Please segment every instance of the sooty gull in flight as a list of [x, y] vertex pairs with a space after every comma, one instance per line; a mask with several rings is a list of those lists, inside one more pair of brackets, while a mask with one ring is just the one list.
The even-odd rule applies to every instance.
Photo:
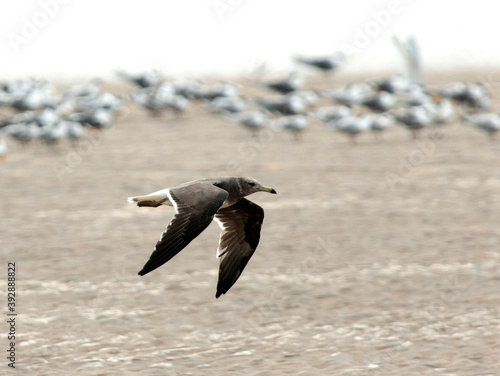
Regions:
[[174, 206], [175, 215], [160, 237], [149, 260], [138, 274], [142, 276], [163, 265], [183, 249], [205, 229], [215, 218], [222, 230], [217, 251], [217, 256], [220, 260], [216, 298], [228, 291], [238, 279], [255, 250], [259, 242], [261, 228], [264, 216], [264, 211], [260, 206], [244, 198], [253, 193], [261, 191], [277, 194], [273, 188], [263, 186], [256, 180], [244, 177], [217, 177], [191, 181], [172, 188], [168, 188], [143, 196], [128, 197], [128, 201], [139, 206], [156, 207], [163, 205]]

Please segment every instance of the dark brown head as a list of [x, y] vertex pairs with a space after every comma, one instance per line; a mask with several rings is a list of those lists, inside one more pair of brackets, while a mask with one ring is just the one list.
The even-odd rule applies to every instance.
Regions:
[[241, 189], [241, 193], [245, 196], [261, 191], [270, 193], [275, 194], [277, 193], [275, 189], [273, 188], [268, 187], [264, 186], [260, 183], [254, 179], [244, 177], [238, 179]]

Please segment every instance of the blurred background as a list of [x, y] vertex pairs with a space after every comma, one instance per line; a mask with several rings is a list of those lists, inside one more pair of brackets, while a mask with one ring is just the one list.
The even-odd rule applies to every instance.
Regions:
[[[354, 45], [358, 30], [365, 31], [366, 24], [374, 20], [381, 26], [378, 31], [375, 26], [367, 44], [350, 58], [343, 73], [364, 72], [393, 72], [400, 67], [399, 57], [391, 42], [391, 35], [416, 35], [422, 47], [425, 64], [427, 69], [450, 69], [480, 67], [496, 67], [500, 57], [495, 45], [496, 6], [489, 1], [479, 0], [473, 5], [448, 1], [360, 1], [354, 2], [313, 0], [306, 3], [278, 0], [270, 3], [263, 0], [247, 1], [224, 1], [166, 2], [147, 0], [139, 4], [114, 0], [103, 2], [92, 0], [83, 3], [75, 1], [27, 1], [2, 5], [0, 19], [2, 33], [1, 46], [3, 53], [0, 68], [4, 77], [21, 77], [25, 75], [39, 75], [52, 78], [85, 78], [95, 75], [108, 78], [114, 69], [140, 70], [155, 68], [173, 75], [233, 75], [249, 73], [256, 64], [267, 63], [274, 69], [288, 69], [292, 68], [290, 54], [324, 55], [340, 49], [343, 44]], [[26, 21], [34, 21], [37, 25], [32, 37], [13, 46], [10, 33], [23, 37]], [[49, 19], [46, 23], [43, 16], [36, 20], [39, 11], [47, 13]], [[47, 12], [42, 9], [55, 9]]]
[[[79, 375], [496, 375], [500, 367], [500, 279], [500, 186], [499, 101], [500, 53], [496, 41], [498, 7], [492, 1], [459, 2], [426, 0], [269, 2], [261, 0], [159, 1], [32, 0], [0, 3], [0, 254], [6, 277], [8, 261], [16, 263], [16, 371], [28, 376]], [[148, 208], [127, 204], [127, 197], [146, 194], [192, 180], [221, 175], [248, 176], [276, 189], [278, 195], [256, 194], [249, 197], [266, 211], [259, 246], [238, 281], [227, 293], [216, 300], [218, 225], [212, 224], [171, 261], [144, 277], [137, 276], [173, 213], [171, 207]], [[12, 346], [3, 336], [2, 346]]]

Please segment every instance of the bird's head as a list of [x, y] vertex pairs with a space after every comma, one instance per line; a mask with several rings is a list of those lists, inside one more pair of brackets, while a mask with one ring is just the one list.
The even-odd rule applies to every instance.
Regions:
[[266, 192], [270, 193], [275, 194], [277, 193], [275, 189], [273, 188], [267, 187], [262, 185], [262, 184], [255, 180], [250, 178], [240, 178], [240, 184], [242, 192], [246, 195], [262, 191], [262, 192]]

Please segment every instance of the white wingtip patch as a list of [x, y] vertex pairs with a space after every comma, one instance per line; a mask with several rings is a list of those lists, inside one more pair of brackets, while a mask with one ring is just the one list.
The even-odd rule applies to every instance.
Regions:
[[137, 202], [137, 197], [128, 197], [127, 201], [129, 202], [127, 203], [132, 203]]

